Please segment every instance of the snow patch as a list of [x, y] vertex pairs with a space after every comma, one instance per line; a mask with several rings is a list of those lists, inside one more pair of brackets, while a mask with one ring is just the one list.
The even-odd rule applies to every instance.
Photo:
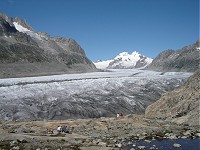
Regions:
[[112, 60], [106, 60], [108, 61], [104, 61], [94, 62], [94, 63], [96, 67], [96, 68], [101, 69], [106, 69], [107, 68], [109, 64]]
[[28, 29], [24, 27], [17, 22], [13, 22], [14, 25], [16, 29], [20, 32], [25, 33], [33, 38], [40, 40], [42, 40], [40, 35], [39, 34]]
[[20, 32], [26, 32], [30, 31], [30, 30], [22, 26], [17, 22], [13, 22], [14, 25], [16, 29]]

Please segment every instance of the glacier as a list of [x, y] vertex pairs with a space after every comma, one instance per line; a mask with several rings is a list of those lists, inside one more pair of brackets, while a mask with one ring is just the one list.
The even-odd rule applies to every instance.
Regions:
[[146, 107], [160, 98], [161, 94], [172, 90], [181, 86], [188, 77], [192, 75], [192, 73], [180, 72], [159, 72], [136, 69], [109, 69], [108, 71], [76, 74], [69, 74], [46, 76], [0, 79], [0, 120], [32, 120], [55, 119], [84, 118], [92, 117], [113, 116], [120, 112], [127, 114], [133, 113], [138, 114], [143, 114]]

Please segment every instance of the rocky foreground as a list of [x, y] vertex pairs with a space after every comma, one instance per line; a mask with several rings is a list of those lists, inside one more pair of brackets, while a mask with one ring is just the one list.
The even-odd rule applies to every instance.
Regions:
[[[156, 139], [170, 139], [187, 138], [194, 139], [200, 137], [200, 131], [199, 125], [195, 126], [190, 126], [182, 124], [171, 123], [161, 119], [148, 119], [141, 115], [128, 115], [122, 118], [96, 118], [90, 119], [62, 120], [46, 121], [16, 122], [1, 122], [0, 127], [0, 149], [6, 149], [19, 150], [26, 149], [43, 150], [41, 149], [49, 150], [53, 149], [62, 150], [105, 150], [115, 150], [122, 149], [128, 145], [134, 146], [134, 143], [130, 140], [142, 140], [146, 142], [150, 142]], [[59, 126], [65, 126], [63, 125], [70, 127], [70, 133], [58, 133], [56, 129]], [[145, 149], [145, 147], [141, 145], [133, 147], [132, 149]], [[174, 143], [174, 147], [180, 147], [181, 145], [177, 143]], [[157, 149], [155, 144], [151, 149]]]

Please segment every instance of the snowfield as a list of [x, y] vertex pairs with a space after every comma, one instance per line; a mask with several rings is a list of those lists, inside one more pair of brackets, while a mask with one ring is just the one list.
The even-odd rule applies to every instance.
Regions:
[[0, 119], [9, 120], [22, 120], [27, 119], [31, 120], [52, 119], [82, 118], [108, 116], [115, 116], [116, 113], [123, 112], [124, 114], [133, 113], [142, 114], [147, 106], [158, 99], [162, 93], [172, 90], [183, 84], [183, 82], [193, 73], [177, 72], [172, 72], [166, 73], [133, 69], [113, 69], [106, 72], [99, 72], [76, 74], [69, 74], [49, 76], [32, 77], [18, 78], [0, 79]]

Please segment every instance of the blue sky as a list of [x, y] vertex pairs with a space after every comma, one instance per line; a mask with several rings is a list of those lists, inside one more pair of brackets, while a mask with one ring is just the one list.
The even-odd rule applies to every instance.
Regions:
[[199, 0], [0, 0], [0, 11], [12, 17], [18, 16], [23, 19], [24, 19], [37, 31], [46, 32], [52, 36], [60, 36], [75, 39], [85, 51], [89, 58], [94, 61], [99, 59], [104, 60], [110, 59], [112, 58], [121, 52], [126, 51], [130, 53], [136, 50], [137, 51], [142, 54], [149, 57], [154, 58], [160, 53], [158, 52], [168, 49], [178, 49], [195, 42], [199, 37]]

